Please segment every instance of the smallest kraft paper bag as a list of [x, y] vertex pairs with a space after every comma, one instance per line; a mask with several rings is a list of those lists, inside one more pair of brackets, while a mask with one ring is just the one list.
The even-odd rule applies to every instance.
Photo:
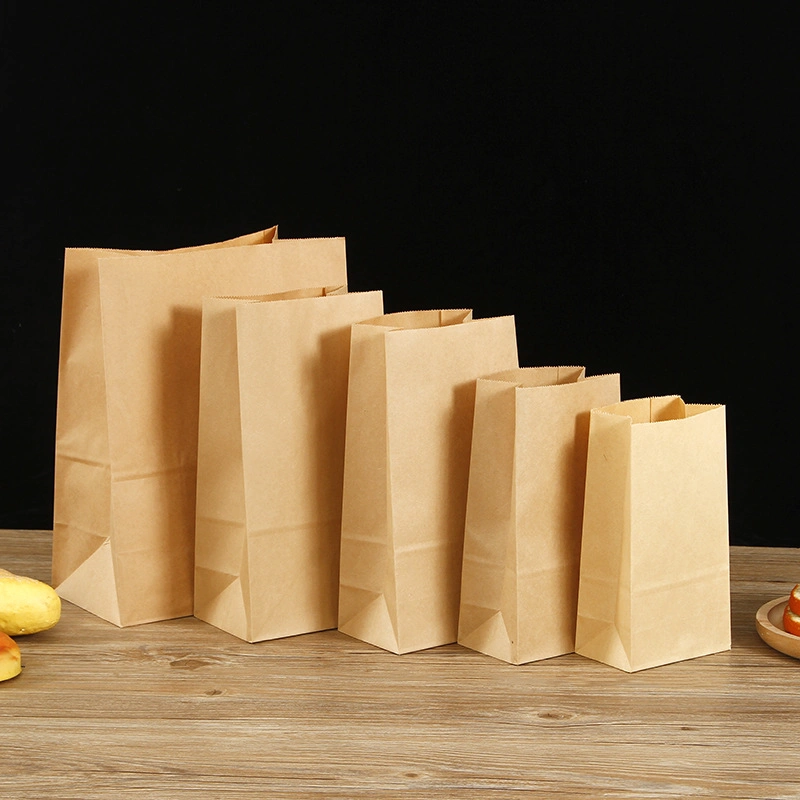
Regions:
[[575, 652], [629, 672], [727, 650], [731, 645], [725, 406], [686, 404], [678, 395], [631, 400], [592, 410], [590, 422]]

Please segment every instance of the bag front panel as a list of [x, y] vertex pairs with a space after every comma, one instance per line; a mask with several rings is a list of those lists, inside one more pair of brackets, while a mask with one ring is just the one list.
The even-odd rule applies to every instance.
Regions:
[[566, 381], [546, 386], [524, 386], [517, 389], [517, 436], [515, 449], [517, 558], [519, 616], [518, 657], [521, 662], [563, 654], [574, 651], [590, 415], [591, 409], [619, 399], [619, 376], [615, 374], [584, 378], [572, 373]]
[[632, 663], [638, 669], [730, 648], [729, 552], [724, 407], [718, 406], [697, 416], [633, 425], [631, 553], [632, 592]]
[[257, 640], [336, 627], [343, 486], [344, 456], [351, 325], [382, 312], [382, 293], [372, 292], [238, 304], [237, 309], [238, 366], [241, 406], [241, 431], [247, 525], [252, 637]]

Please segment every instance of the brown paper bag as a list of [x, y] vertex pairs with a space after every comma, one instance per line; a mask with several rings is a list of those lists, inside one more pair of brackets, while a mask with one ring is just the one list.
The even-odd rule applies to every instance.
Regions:
[[589, 414], [591, 408], [619, 401], [619, 374], [585, 377], [584, 367], [546, 367], [514, 369], [477, 380], [465, 533], [458, 643], [516, 665], [574, 651]]
[[66, 251], [64, 315], [56, 457], [53, 582], [63, 598], [121, 626], [192, 614], [193, 604], [193, 560], [201, 298], [205, 295], [234, 293], [251, 294], [346, 282], [344, 239], [309, 239], [152, 254], [123, 255], [101, 251]]
[[352, 326], [345, 462], [340, 577], [339, 630], [398, 654], [455, 642], [457, 633], [461, 564], [475, 386], [478, 376], [517, 366], [516, 334], [513, 316], [473, 320], [469, 309], [394, 313]]
[[382, 292], [346, 293], [345, 286], [242, 299], [206, 298], [203, 307], [197, 485], [195, 584], [195, 616], [250, 642], [337, 627], [339, 552], [350, 331], [351, 324], [383, 313]]
[[677, 395], [631, 400], [591, 411], [576, 639], [576, 652], [629, 672], [726, 650], [731, 647], [725, 408], [721, 405], [685, 404]]

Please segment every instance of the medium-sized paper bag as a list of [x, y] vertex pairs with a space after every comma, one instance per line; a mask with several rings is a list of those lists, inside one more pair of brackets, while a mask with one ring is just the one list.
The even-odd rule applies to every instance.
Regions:
[[619, 401], [619, 374], [585, 377], [584, 367], [519, 368], [477, 380], [464, 546], [458, 643], [513, 664], [521, 664], [574, 651], [589, 414], [591, 408]]
[[592, 410], [590, 422], [576, 641], [577, 653], [630, 672], [726, 650], [731, 647], [725, 406], [685, 404], [678, 395], [631, 400]]
[[462, 551], [476, 378], [518, 365], [514, 317], [473, 319], [471, 310], [396, 312], [352, 326], [345, 457], [340, 586], [339, 627], [340, 631], [398, 654], [456, 642]]
[[73, 270], [69, 250], [66, 261], [64, 315], [90, 324], [68, 324], [64, 329], [59, 403], [62, 407], [57, 436], [56, 512], [54, 521], [53, 582], [61, 597], [121, 627], [192, 614], [193, 605], [193, 571], [199, 374], [202, 296], [264, 293], [318, 286], [347, 284], [344, 238], [288, 240], [176, 252], [129, 255], [80, 251], [80, 270]]
[[253, 642], [332, 628], [337, 626], [339, 552], [350, 332], [351, 324], [383, 313], [382, 292], [346, 293], [345, 287], [332, 287], [252, 298], [205, 298], [203, 305], [198, 448], [194, 615], [249, 642]]

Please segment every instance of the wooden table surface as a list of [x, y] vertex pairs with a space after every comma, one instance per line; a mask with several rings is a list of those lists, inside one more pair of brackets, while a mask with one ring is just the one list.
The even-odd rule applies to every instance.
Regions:
[[[121, 792], [140, 798], [435, 798], [748, 798], [800, 798], [800, 662], [767, 647], [755, 633], [755, 613], [764, 602], [788, 593], [800, 579], [800, 549], [734, 547], [731, 551], [733, 646], [728, 652], [629, 674], [573, 654], [523, 666], [512, 666], [454, 644], [400, 657], [332, 631], [255, 644], [248, 644], [191, 617], [121, 630], [66, 602], [59, 625], [49, 631], [18, 639], [25, 664], [21, 676], [0, 684], [0, 798], [114, 798]], [[0, 531], [0, 567], [49, 581], [51, 536], [48, 532]]]

